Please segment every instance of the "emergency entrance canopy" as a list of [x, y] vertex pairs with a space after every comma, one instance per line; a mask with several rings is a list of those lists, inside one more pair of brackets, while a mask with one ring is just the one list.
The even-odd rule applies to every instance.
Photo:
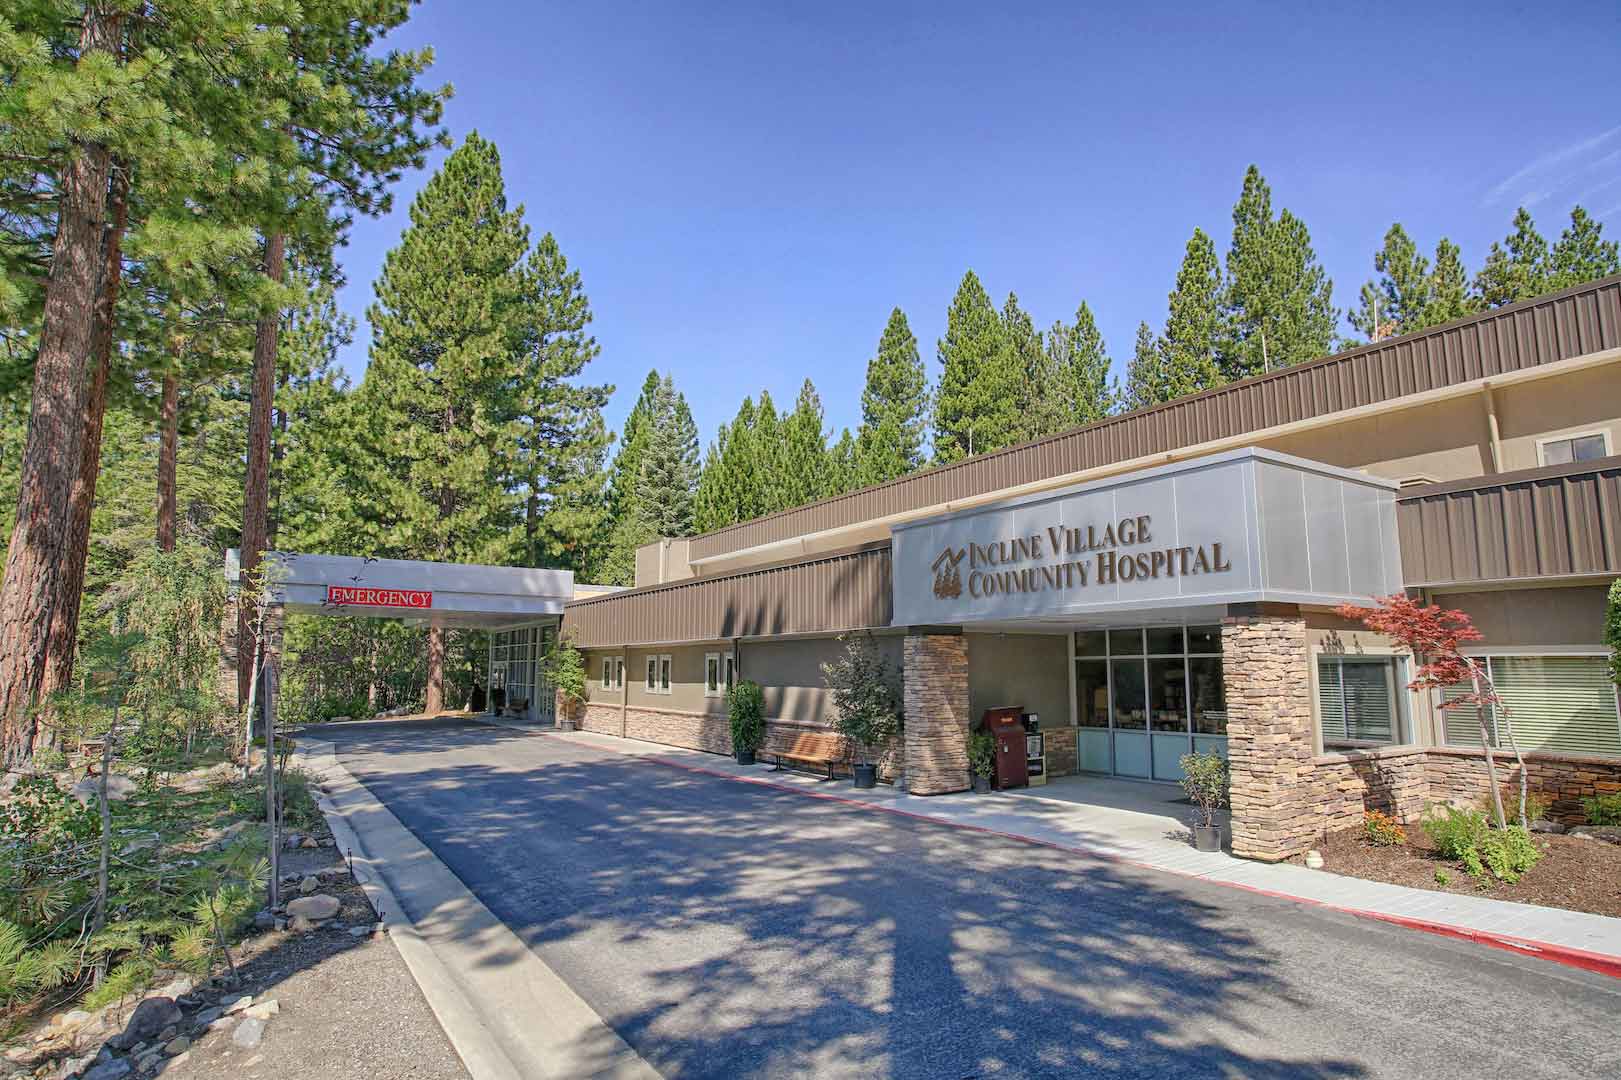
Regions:
[[[532, 623], [549, 616], [559, 616], [575, 591], [572, 571], [328, 555], [267, 552], [264, 557], [274, 595], [288, 611], [316, 614], [408, 619], [425, 625], [497, 628]], [[227, 553], [226, 579], [234, 586], [240, 582], [238, 550]]]

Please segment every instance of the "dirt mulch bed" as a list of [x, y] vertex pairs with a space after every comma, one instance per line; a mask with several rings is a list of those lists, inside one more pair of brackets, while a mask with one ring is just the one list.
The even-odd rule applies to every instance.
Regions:
[[[1326, 870], [1349, 876], [1424, 889], [1562, 908], [1621, 918], [1621, 846], [1596, 839], [1578, 839], [1563, 835], [1538, 834], [1533, 838], [1545, 856], [1516, 884], [1501, 883], [1489, 875], [1479, 880], [1470, 877], [1459, 865], [1436, 855], [1421, 828], [1407, 828], [1408, 844], [1403, 846], [1373, 846], [1358, 829], [1326, 835], [1318, 844]], [[1436, 872], [1443, 869], [1451, 880], [1446, 886], [1436, 881]]]

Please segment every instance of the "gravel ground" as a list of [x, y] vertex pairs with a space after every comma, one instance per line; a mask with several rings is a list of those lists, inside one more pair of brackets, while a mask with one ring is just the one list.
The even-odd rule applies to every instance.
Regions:
[[[379, 1080], [435, 1080], [468, 1076], [393, 943], [385, 936], [352, 937], [347, 927], [369, 925], [374, 917], [361, 889], [344, 873], [335, 884], [321, 888], [343, 901], [343, 910], [330, 926], [307, 933], [271, 932], [250, 943], [247, 962], [238, 961], [243, 983], [239, 991], [253, 994], [255, 1002], [276, 1000], [280, 1011], [267, 1023], [261, 1044], [249, 1051], [234, 1045], [230, 1022], [200, 1038], [183, 1060], [171, 1061], [162, 1076], [249, 1080], [253, 1078], [375, 1078]], [[282, 874], [340, 869], [343, 862], [331, 848], [283, 854]]]

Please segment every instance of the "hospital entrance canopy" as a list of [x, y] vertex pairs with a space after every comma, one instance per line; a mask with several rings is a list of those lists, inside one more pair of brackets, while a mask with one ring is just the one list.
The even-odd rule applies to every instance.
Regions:
[[[574, 597], [575, 587], [572, 571], [346, 556], [267, 552], [264, 557], [273, 591], [288, 612], [404, 619], [431, 626], [497, 629], [530, 623], [561, 615], [565, 604]], [[239, 583], [239, 552], [233, 549], [227, 553], [226, 578], [234, 586]]]

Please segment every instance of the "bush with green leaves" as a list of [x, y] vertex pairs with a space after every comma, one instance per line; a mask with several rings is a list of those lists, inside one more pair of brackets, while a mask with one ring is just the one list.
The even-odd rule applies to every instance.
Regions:
[[1216, 823], [1216, 813], [1227, 804], [1230, 779], [1228, 763], [1221, 754], [1213, 752], [1195, 752], [1180, 756], [1178, 763], [1184, 775], [1178, 782], [1185, 793], [1198, 809], [1200, 815], [1196, 823], [1203, 827], [1213, 827]]
[[584, 655], [575, 645], [572, 638], [565, 636], [557, 639], [545, 655], [542, 665], [545, 680], [551, 684], [567, 703], [575, 706], [586, 699], [587, 674]]
[[1406, 843], [1405, 832], [1395, 818], [1379, 810], [1369, 810], [1364, 813], [1363, 824], [1365, 838], [1376, 846], [1399, 846]]
[[1583, 798], [1582, 803], [1587, 822], [1595, 826], [1621, 826], [1621, 793], [1612, 793]]
[[848, 741], [860, 764], [868, 763], [873, 755], [902, 731], [901, 701], [895, 672], [880, 652], [871, 633], [841, 636], [843, 651], [836, 660], [822, 664], [823, 679], [833, 698], [833, 725]]
[[757, 683], [747, 679], [736, 684], [728, 695], [728, 711], [733, 751], [757, 751], [763, 743], [766, 731], [762, 687]]
[[974, 776], [987, 781], [991, 778], [995, 770], [995, 741], [990, 732], [981, 728], [975, 730], [970, 736], [968, 746], [968, 754], [970, 769]]
[[1476, 810], [1445, 805], [1428, 807], [1420, 823], [1439, 856], [1458, 862], [1471, 877], [1482, 878], [1488, 873], [1504, 883], [1515, 883], [1542, 858], [1542, 853], [1525, 828], [1517, 824], [1501, 829], [1492, 829], [1485, 814]]

